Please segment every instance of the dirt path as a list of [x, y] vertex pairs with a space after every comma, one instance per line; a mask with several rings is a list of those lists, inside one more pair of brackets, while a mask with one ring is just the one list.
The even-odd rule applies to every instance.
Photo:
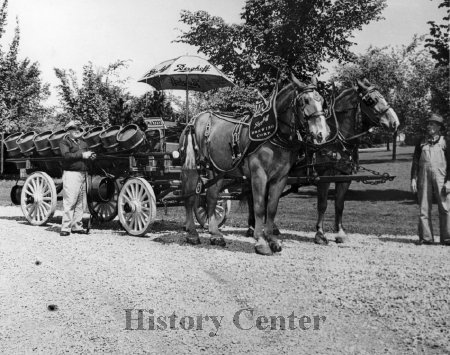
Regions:
[[[120, 230], [94, 229], [89, 236], [59, 237], [57, 218], [49, 226], [35, 227], [26, 224], [18, 207], [0, 207], [0, 353], [85, 353], [102, 352], [122, 354], [129, 353], [263, 353], [374, 354], [449, 353], [450, 323], [450, 248], [439, 246], [414, 246], [414, 237], [351, 235], [351, 242], [343, 246], [320, 247], [312, 243], [313, 234], [284, 231], [284, 249], [281, 254], [269, 257], [254, 255], [252, 242], [244, 237], [243, 229], [226, 229], [227, 248], [209, 247], [206, 233], [199, 247], [185, 245], [177, 223], [157, 222], [157, 233], [149, 233], [147, 238], [132, 238]], [[272, 330], [269, 316], [281, 316], [285, 321], [285, 330], [280, 329], [280, 317]], [[138, 309], [143, 309], [143, 330], [138, 330]], [[135, 330], [127, 330], [127, 308], [132, 319], [128, 326]], [[155, 321], [155, 330], [149, 329], [152, 314]], [[47, 307], [52, 304], [58, 307], [50, 312]], [[313, 330], [315, 320], [319, 329]]]

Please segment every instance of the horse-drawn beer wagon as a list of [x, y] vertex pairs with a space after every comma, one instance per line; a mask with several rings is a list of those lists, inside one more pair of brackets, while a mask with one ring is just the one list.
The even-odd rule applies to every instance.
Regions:
[[[92, 218], [100, 222], [110, 221], [117, 216], [123, 228], [131, 235], [142, 236], [148, 231], [156, 216], [157, 208], [191, 203], [195, 197], [193, 212], [202, 228], [209, 224], [210, 233], [225, 222], [232, 200], [241, 197], [243, 183], [248, 184], [250, 180], [243, 175], [228, 173], [240, 168], [238, 163], [245, 158], [248, 146], [233, 149], [241, 143], [233, 137], [239, 137], [243, 126], [248, 127], [250, 138], [255, 134], [257, 147], [268, 141], [261, 132], [261, 121], [267, 126], [274, 118], [289, 128], [287, 135], [292, 138], [298, 136], [297, 124], [304, 125], [301, 135], [307, 137], [312, 124], [300, 121], [293, 126], [272, 115], [275, 110], [277, 97], [275, 89], [270, 103], [264, 110], [249, 116], [233, 117], [213, 114], [215, 120], [224, 120], [228, 122], [227, 128], [231, 133], [222, 138], [224, 146], [210, 144], [212, 130], [210, 120], [205, 120], [205, 132], [199, 136], [203, 142], [193, 144], [208, 153], [213, 146], [219, 160], [206, 157], [203, 161], [195, 161], [193, 168], [196, 172], [188, 190], [182, 187], [182, 169], [180, 155], [186, 156], [186, 146], [178, 141], [187, 142], [186, 138], [191, 137], [197, 118], [193, 119], [187, 126], [164, 121], [160, 118], [145, 118], [145, 132], [136, 123], [125, 126], [95, 127], [86, 130], [82, 137], [88, 146], [98, 157], [90, 163], [87, 181], [87, 202]], [[372, 126], [383, 124], [388, 127], [398, 127], [398, 120], [394, 112], [375, 88], [368, 83], [359, 82], [359, 87], [347, 89], [328, 110], [335, 121], [335, 129], [330, 135], [330, 139], [319, 145], [300, 140], [284, 141], [276, 135], [270, 141], [272, 145], [286, 151], [296, 152], [289, 160], [296, 157], [298, 161], [292, 168], [286, 181], [291, 187], [281, 195], [296, 190], [297, 185], [319, 185], [319, 197], [322, 196], [320, 187], [331, 182], [344, 183], [355, 181], [378, 183], [393, 179], [387, 174], [379, 174], [368, 169], [371, 175], [354, 175], [354, 140], [365, 133], [356, 130], [356, 113], [359, 108]], [[56, 131], [16, 133], [6, 137], [2, 145], [2, 163], [13, 164], [20, 172], [20, 177], [11, 191], [11, 202], [21, 206], [25, 218], [33, 225], [44, 225], [54, 214], [62, 187], [62, 159], [59, 144], [66, 134], [65, 130]], [[284, 101], [290, 105], [286, 120], [297, 120], [297, 115], [310, 105], [316, 110], [315, 104], [320, 101], [314, 85], [310, 86], [299, 83], [300, 90], [291, 88], [294, 99]], [[208, 217], [207, 198], [208, 188], [220, 190], [215, 208], [210, 208]], [[210, 169], [224, 156], [232, 157], [224, 163], [232, 165], [227, 169]], [[324, 165], [317, 158], [324, 152], [331, 157]], [[304, 116], [309, 120], [315, 120], [317, 115], [312, 110], [313, 114]], [[249, 203], [250, 225], [253, 214], [253, 204]], [[336, 227], [341, 231], [342, 209]], [[224, 134], [225, 128], [214, 134], [219, 137]], [[317, 224], [319, 234], [321, 230], [322, 217]], [[334, 157], [342, 154], [347, 155], [344, 160]], [[308, 102], [303, 98], [311, 95]], [[322, 120], [324, 113], [319, 110]], [[191, 226], [185, 230], [192, 232]]]

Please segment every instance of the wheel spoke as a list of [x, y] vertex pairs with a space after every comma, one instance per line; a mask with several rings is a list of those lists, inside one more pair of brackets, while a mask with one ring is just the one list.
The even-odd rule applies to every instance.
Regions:
[[126, 202], [131, 204], [131, 202], [130, 198], [127, 198], [129, 197], [124, 194], [123, 197], [126, 201]]

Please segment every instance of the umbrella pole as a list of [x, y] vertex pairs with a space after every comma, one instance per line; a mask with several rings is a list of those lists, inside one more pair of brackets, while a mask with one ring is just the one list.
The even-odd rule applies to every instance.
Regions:
[[186, 75], [186, 125], [189, 121], [189, 90], [188, 79], [188, 75]]

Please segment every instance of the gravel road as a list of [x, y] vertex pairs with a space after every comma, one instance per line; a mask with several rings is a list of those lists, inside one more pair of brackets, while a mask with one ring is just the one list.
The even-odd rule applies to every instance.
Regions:
[[[157, 221], [153, 232], [142, 238], [129, 237], [113, 223], [107, 228], [93, 229], [89, 236], [59, 237], [60, 211], [48, 226], [34, 227], [25, 222], [19, 207], [0, 207], [0, 354], [33, 353], [91, 353], [142, 354], [185, 353], [224, 354], [228, 353], [355, 354], [435, 354], [450, 353], [450, 248], [441, 246], [415, 246], [415, 236], [364, 235], [352, 234], [350, 244], [323, 247], [313, 244], [313, 234], [283, 230], [283, 252], [272, 257], [254, 255], [252, 241], [244, 238], [244, 228], [225, 228], [227, 248], [211, 247], [207, 242], [207, 234], [202, 234], [202, 246], [184, 245], [180, 220]], [[142, 325], [138, 323], [139, 309], [143, 310]]]

